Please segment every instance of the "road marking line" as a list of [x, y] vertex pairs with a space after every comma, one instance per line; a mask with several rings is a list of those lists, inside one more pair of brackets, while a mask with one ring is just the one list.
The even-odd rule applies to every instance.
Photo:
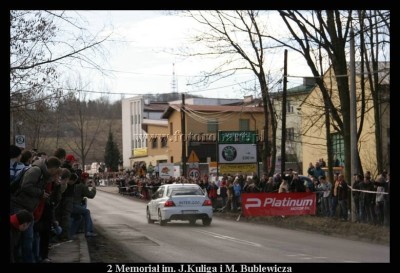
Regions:
[[262, 245], [260, 244], [249, 241], [243, 240], [236, 238], [220, 234], [206, 231], [202, 230], [194, 230], [197, 232], [202, 233], [206, 235], [212, 236], [212, 237], [221, 239], [230, 241], [247, 245], [258, 247], [262, 247]]

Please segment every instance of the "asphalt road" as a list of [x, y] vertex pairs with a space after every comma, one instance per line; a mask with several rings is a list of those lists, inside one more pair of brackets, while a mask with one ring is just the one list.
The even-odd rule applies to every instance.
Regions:
[[145, 203], [131, 198], [127, 198], [117, 194], [98, 191], [96, 197], [88, 203], [96, 229], [119, 245], [121, 250], [128, 258], [127, 263], [251, 263], [390, 263], [390, 247], [386, 246], [332, 237], [309, 232], [289, 230], [265, 225], [214, 218], [210, 227], [204, 227], [199, 219], [193, 227], [187, 222], [171, 222], [162, 227], [158, 223], [148, 224], [145, 213]]

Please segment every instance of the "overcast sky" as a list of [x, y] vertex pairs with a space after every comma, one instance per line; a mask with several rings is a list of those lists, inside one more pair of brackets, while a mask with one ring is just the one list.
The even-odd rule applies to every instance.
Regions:
[[[213, 69], [213, 61], [188, 58], [184, 58], [178, 55], [180, 47], [192, 47], [196, 45], [188, 43], [187, 39], [199, 25], [195, 23], [193, 19], [185, 18], [175, 15], [167, 15], [165, 11], [142, 11], [133, 10], [129, 11], [79, 11], [79, 14], [84, 16], [88, 23], [87, 27], [94, 33], [101, 30], [104, 35], [113, 30], [113, 34], [110, 41], [103, 44], [107, 63], [102, 63], [102, 67], [108, 72], [108, 76], [100, 76], [95, 72], [87, 70], [80, 75], [86, 75], [82, 80], [85, 85], [85, 90], [89, 90], [110, 93], [109, 97], [112, 101], [121, 98], [120, 92], [126, 97], [142, 94], [153, 93], [184, 92], [208, 97], [229, 98], [242, 98], [244, 94], [243, 89], [243, 83], [254, 87], [255, 76], [249, 71], [228, 80], [218, 82], [207, 87], [189, 85], [193, 79], [199, 76], [201, 71]], [[311, 74], [305, 66], [302, 58], [289, 51], [289, 61], [288, 74], [305, 76]], [[283, 55], [269, 56], [267, 66], [275, 66], [275, 72], [283, 68]], [[302, 79], [289, 79], [288, 87], [300, 84]], [[97, 93], [88, 93], [91, 99], [101, 95]], [[173, 88], [173, 69], [175, 69], [175, 88]]]

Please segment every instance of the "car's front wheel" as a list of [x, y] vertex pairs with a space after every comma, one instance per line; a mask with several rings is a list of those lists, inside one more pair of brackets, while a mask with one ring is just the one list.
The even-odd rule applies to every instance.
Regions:
[[167, 222], [166, 220], [162, 220], [161, 210], [158, 210], [158, 217], [159, 225], [161, 226], [165, 226]]
[[154, 223], [154, 220], [151, 219], [149, 208], [147, 208], [147, 222], [150, 224]]
[[212, 220], [212, 218], [205, 218], [207, 219], [202, 219], [202, 222], [204, 226], [209, 226], [211, 224]]

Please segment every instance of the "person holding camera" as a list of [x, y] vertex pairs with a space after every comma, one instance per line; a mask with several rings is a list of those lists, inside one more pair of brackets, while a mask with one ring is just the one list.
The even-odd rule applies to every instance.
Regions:
[[[76, 184], [74, 190], [74, 198], [73, 203], [72, 216], [74, 219], [71, 230], [71, 232], [73, 235], [77, 233], [80, 223], [83, 219], [84, 223], [84, 228], [86, 237], [93, 237], [98, 235], [93, 232], [93, 224], [90, 212], [85, 201], [87, 198], [92, 199], [96, 196], [96, 186], [89, 182], [89, 175], [87, 172], [83, 172], [80, 177], [82, 182]], [[89, 190], [89, 186], [91, 187]]]

